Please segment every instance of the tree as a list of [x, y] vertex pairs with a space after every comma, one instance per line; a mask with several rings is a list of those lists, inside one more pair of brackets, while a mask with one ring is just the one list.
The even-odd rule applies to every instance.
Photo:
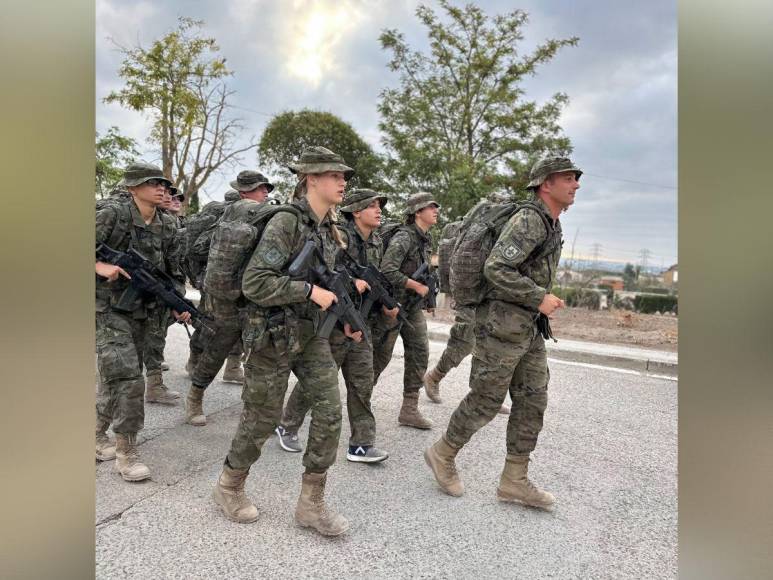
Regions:
[[112, 126], [107, 131], [105, 135], [100, 137], [100, 133], [96, 131], [96, 141], [95, 145], [96, 153], [95, 194], [96, 198], [102, 198], [108, 195], [110, 191], [121, 178], [124, 168], [138, 157], [137, 142], [133, 139], [120, 134], [118, 127]]
[[428, 190], [436, 194], [451, 220], [462, 215], [481, 198], [496, 189], [518, 194], [526, 184], [530, 167], [541, 156], [549, 152], [569, 154], [572, 146], [558, 124], [560, 113], [568, 101], [567, 95], [559, 92], [541, 106], [524, 98], [523, 79], [534, 74], [539, 66], [551, 60], [562, 47], [577, 45], [578, 38], [547, 41], [530, 54], [522, 54], [518, 47], [528, 16], [523, 10], [490, 17], [472, 3], [458, 9], [447, 0], [440, 0], [445, 17], [442, 21], [431, 8], [422, 4], [415, 12], [427, 31], [431, 47], [428, 54], [413, 50], [407, 45], [403, 34], [394, 29], [386, 29], [380, 36], [381, 47], [391, 53], [390, 70], [400, 73], [400, 88], [381, 90], [379, 107], [382, 141], [390, 155], [388, 169], [397, 186], [406, 190]]
[[638, 286], [639, 277], [641, 269], [638, 265], [634, 267], [634, 265], [630, 263], [626, 263], [623, 273], [624, 285], [624, 290], [636, 290]]
[[297, 160], [304, 149], [309, 146], [317, 145], [325, 147], [342, 156], [348, 165], [355, 169], [356, 173], [349, 183], [349, 188], [364, 187], [386, 192], [390, 188], [383, 178], [383, 162], [349, 124], [331, 113], [305, 109], [300, 111], [286, 111], [275, 116], [270, 120], [263, 133], [259, 142], [257, 151], [259, 167], [266, 173], [279, 176], [275, 181], [278, 189], [286, 196], [290, 194], [295, 184], [295, 180], [287, 169], [287, 165]]
[[119, 74], [126, 83], [122, 89], [112, 92], [104, 99], [106, 103], [116, 102], [130, 109], [150, 115], [153, 120], [153, 128], [149, 140], [160, 148], [162, 171], [186, 193], [186, 202], [194, 212], [198, 207], [198, 192], [214, 172], [225, 166], [234, 166], [241, 154], [258, 146], [252, 140], [247, 146], [237, 146], [236, 141], [243, 128], [239, 119], [230, 115], [229, 99], [233, 94], [223, 80], [233, 73], [226, 68], [226, 59], [219, 55], [219, 47], [214, 38], [201, 36], [203, 22], [181, 16], [177, 28], [153, 42], [149, 49], [139, 46], [132, 48], [118, 47], [125, 56]]

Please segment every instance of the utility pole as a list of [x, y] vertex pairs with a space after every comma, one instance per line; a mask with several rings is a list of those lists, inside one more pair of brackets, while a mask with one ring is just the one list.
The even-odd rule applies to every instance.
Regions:
[[594, 243], [592, 246], [593, 266], [594, 271], [599, 269], [599, 258], [601, 253], [602, 245], [598, 243]]

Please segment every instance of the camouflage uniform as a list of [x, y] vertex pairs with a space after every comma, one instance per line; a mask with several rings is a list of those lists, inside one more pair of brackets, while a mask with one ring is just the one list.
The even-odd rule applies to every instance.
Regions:
[[[327, 217], [320, 222], [304, 198], [294, 203], [304, 214], [300, 221], [292, 214], [280, 213], [269, 221], [245, 271], [242, 287], [245, 297], [266, 311], [266, 316], [256, 331], [245, 367], [245, 384], [242, 395], [244, 409], [227, 458], [228, 466], [237, 469], [247, 469], [259, 458], [261, 447], [274, 430], [280, 419], [290, 371], [313, 388], [309, 389], [312, 415], [308, 446], [302, 462], [310, 472], [324, 472], [334, 462], [341, 425], [341, 407], [336, 367], [328, 340], [318, 337], [316, 331], [322, 318], [320, 309], [307, 299], [307, 284], [301, 281], [291, 281], [286, 272], [292, 257], [298, 253], [307, 239], [315, 239], [329, 268], [334, 268], [337, 246], [330, 234], [331, 225]], [[267, 321], [278, 310], [283, 310], [283, 321], [274, 326]]]
[[[553, 251], [540, 260], [523, 265], [528, 255], [548, 237], [544, 221], [534, 209], [527, 207], [514, 215], [504, 227], [485, 265], [484, 272], [489, 288], [485, 299], [477, 308], [474, 329], [475, 341], [470, 379], [470, 391], [451, 416], [444, 439], [457, 450], [467, 443], [472, 435], [496, 415], [509, 390], [513, 402], [508, 423], [506, 441], [508, 455], [526, 456], [535, 448], [547, 403], [547, 391], [549, 376], [544, 339], [537, 331], [536, 320], [539, 314], [538, 308], [554, 282], [561, 251], [561, 243], [556, 243]], [[553, 220], [547, 205], [535, 195], [535, 201], [555, 229], [555, 238], [560, 241], [561, 225], [558, 219]]]
[[[242, 351], [241, 335], [242, 331], [240, 310], [244, 305], [241, 298], [237, 301], [229, 301], [204, 294], [202, 298], [205, 305], [205, 310], [214, 320], [212, 332], [202, 331], [202, 341], [198, 344], [203, 344], [201, 355], [193, 371], [192, 382], [194, 387], [204, 390], [210, 385], [228, 357], [235, 355], [241, 357]], [[262, 185], [266, 185], [269, 192], [275, 188], [260, 172], [246, 170], [239, 173], [236, 180], [229, 184], [238, 191], [251, 191]], [[228, 203], [222, 219], [228, 216], [246, 214], [251, 206], [255, 208], [258, 202], [248, 199], [241, 199], [237, 201]]]
[[[405, 355], [404, 366], [404, 393], [416, 393], [422, 388], [424, 375], [427, 369], [429, 350], [426, 321], [420, 304], [406, 309], [405, 313], [413, 328], [382, 317], [373, 334], [374, 352], [374, 377], [376, 382], [390, 361], [398, 334], [402, 337]], [[421, 264], [430, 262], [432, 242], [430, 234], [424, 232], [414, 223], [403, 227], [391, 238], [381, 263], [381, 271], [393, 286], [395, 298], [404, 305], [407, 297], [414, 293], [405, 287], [406, 281], [418, 268]], [[407, 212], [411, 215], [431, 204], [436, 204], [429, 194], [417, 194], [412, 199], [422, 196], [418, 203], [409, 204]]]
[[[96, 405], [98, 424], [112, 423], [115, 433], [135, 434], [142, 429], [144, 421], [143, 396], [145, 385], [142, 375], [143, 355], [149, 330], [154, 321], [164, 316], [169, 310], [152, 299], [141, 303], [130, 313], [119, 312], [112, 308], [130, 282], [121, 276], [112, 283], [97, 275], [96, 280], [96, 341], [98, 365], [100, 377]], [[174, 222], [170, 216], [157, 211], [150, 224], [146, 224], [131, 196], [123, 197], [102, 207], [96, 212], [96, 244], [105, 243], [119, 251], [126, 251], [130, 246], [136, 249], [157, 267], [178, 281], [177, 290], [184, 292], [184, 277], [174, 256], [179, 252], [179, 241]]]
[[464, 358], [470, 354], [473, 350], [475, 336], [474, 333], [474, 320], [475, 314], [474, 309], [462, 307], [457, 307], [455, 311], [455, 320], [449, 332], [449, 339], [445, 348], [435, 368], [444, 375], [461, 363]]
[[[341, 330], [335, 329], [331, 334], [329, 341], [333, 357], [337, 366], [342, 371], [347, 391], [347, 409], [351, 433], [349, 446], [371, 446], [375, 445], [376, 427], [375, 419], [371, 406], [371, 397], [374, 383], [372, 346], [363, 341], [358, 343], [346, 338]], [[342, 252], [347, 252], [352, 259], [362, 265], [371, 264], [379, 268], [383, 252], [383, 244], [381, 239], [374, 231], [366, 240], [352, 221], [350, 221], [338, 228], [347, 247]], [[297, 433], [311, 405], [311, 398], [306, 394], [307, 388], [303, 381], [298, 381], [285, 406], [281, 425], [288, 433]], [[383, 200], [382, 207], [387, 198], [369, 190], [359, 190], [352, 193], [340, 211], [354, 212], [365, 208], [375, 199]], [[377, 321], [380, 308], [375, 304], [367, 322], [372, 333]], [[373, 195], [362, 195], [355, 197], [360, 192], [369, 192]], [[353, 300], [359, 300], [359, 296], [353, 296]]]

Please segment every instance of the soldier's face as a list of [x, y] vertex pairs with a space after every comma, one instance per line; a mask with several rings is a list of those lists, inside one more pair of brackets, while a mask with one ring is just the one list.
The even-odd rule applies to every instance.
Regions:
[[166, 196], [169, 197], [166, 183], [157, 179], [153, 179], [131, 188], [129, 188], [133, 195], [143, 202], [158, 206], [162, 204]]
[[366, 227], [375, 229], [380, 225], [381, 215], [381, 206], [378, 200], [374, 200], [364, 209], [353, 214], [358, 223]]
[[343, 199], [344, 191], [346, 184], [343, 172], [333, 171], [320, 174], [309, 175], [309, 183], [326, 203], [333, 205], [340, 204]]
[[170, 203], [168, 210], [176, 215], [181, 211], [182, 205], [182, 200], [178, 197], [172, 197]]
[[268, 195], [268, 187], [265, 185], [260, 185], [259, 187], [253, 190], [246, 192], [241, 192], [241, 197], [244, 199], [250, 199], [257, 202], [261, 203], [265, 201]]
[[171, 191], [167, 188], [164, 193], [164, 195], [160, 207], [167, 210], [171, 209], [172, 203]]
[[560, 206], [566, 208], [574, 203], [576, 192], [580, 185], [573, 170], [550, 175], [544, 183], [543, 191]]
[[422, 219], [426, 223], [430, 226], [436, 224], [438, 219], [439, 211], [437, 206], [433, 204], [422, 209], [416, 215]]

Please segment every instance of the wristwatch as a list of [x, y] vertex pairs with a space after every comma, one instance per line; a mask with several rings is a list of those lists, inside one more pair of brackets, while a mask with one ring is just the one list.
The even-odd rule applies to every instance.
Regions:
[[311, 284], [307, 282], [305, 284], [305, 298], [308, 299], [310, 298], [313, 288], [312, 284]]

